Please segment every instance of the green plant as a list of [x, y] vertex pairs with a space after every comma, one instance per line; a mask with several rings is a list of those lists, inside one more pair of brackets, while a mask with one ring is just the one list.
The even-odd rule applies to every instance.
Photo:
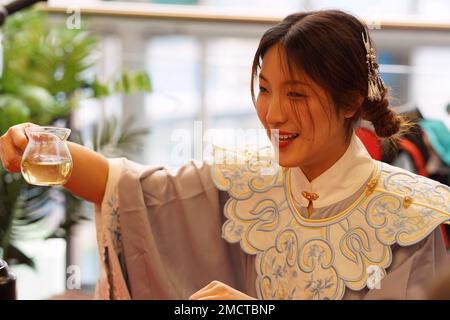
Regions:
[[[63, 24], [55, 26], [49, 24], [46, 14], [33, 9], [16, 14], [8, 19], [3, 29], [3, 72], [0, 79], [0, 135], [4, 134], [9, 127], [15, 124], [29, 121], [41, 125], [53, 125], [57, 123], [69, 127], [71, 114], [82, 98], [94, 98], [101, 99], [114, 94], [128, 94], [151, 91], [151, 83], [146, 73], [140, 72], [131, 73], [125, 71], [106, 82], [101, 82], [91, 71], [98, 59], [95, 54], [97, 38], [84, 27], [76, 30], [67, 29]], [[31, 186], [26, 183], [20, 174], [10, 174], [0, 165], [0, 257], [3, 250], [4, 259], [18, 263], [25, 263], [33, 267], [33, 261], [18, 249], [14, 243], [15, 239], [28, 239], [52, 237], [69, 237], [71, 227], [81, 219], [88, 218], [79, 213], [81, 201], [62, 188], [54, 188]], [[104, 145], [110, 151], [116, 148], [115, 154], [122, 154], [128, 150], [124, 150], [137, 142], [136, 138], [147, 133], [148, 129], [131, 129], [130, 124], [122, 125], [116, 120], [110, 119], [102, 126], [105, 130], [95, 129], [102, 138], [94, 138], [96, 150], [101, 150]], [[70, 140], [81, 143], [80, 134], [74, 130]]]

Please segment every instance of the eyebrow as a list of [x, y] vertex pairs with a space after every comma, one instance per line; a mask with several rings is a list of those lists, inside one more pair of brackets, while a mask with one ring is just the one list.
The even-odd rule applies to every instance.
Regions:
[[[283, 82], [283, 84], [287, 85], [291, 84], [300, 84], [306, 86], [310, 86], [309, 84], [302, 81], [296, 80], [288, 80]], [[259, 74], [259, 78], [268, 82], [269, 82], [267, 78], [261, 73]]]

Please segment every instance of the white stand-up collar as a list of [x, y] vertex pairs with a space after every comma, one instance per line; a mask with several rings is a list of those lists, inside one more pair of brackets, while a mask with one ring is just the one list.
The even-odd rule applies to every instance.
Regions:
[[295, 202], [302, 207], [308, 207], [309, 201], [305, 196], [305, 192], [309, 194], [315, 194], [317, 199], [313, 201], [313, 208], [322, 208], [336, 203], [349, 197], [359, 190], [372, 174], [375, 166], [375, 162], [367, 151], [365, 147], [358, 137], [353, 133], [350, 144], [348, 148], [342, 157], [338, 159], [336, 163], [319, 176], [310, 182], [301, 169], [297, 167], [291, 169], [292, 195]]

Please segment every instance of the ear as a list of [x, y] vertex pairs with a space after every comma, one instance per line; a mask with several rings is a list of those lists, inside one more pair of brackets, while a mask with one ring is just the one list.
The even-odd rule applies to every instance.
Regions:
[[351, 106], [350, 106], [343, 111], [344, 118], [352, 118], [355, 114], [361, 107], [362, 104], [364, 100], [364, 97], [359, 95], [358, 96], [355, 100], [355, 103]]

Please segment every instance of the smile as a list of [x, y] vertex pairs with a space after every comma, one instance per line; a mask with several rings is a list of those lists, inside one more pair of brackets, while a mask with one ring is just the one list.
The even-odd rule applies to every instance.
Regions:
[[297, 133], [292, 133], [279, 130], [281, 131], [276, 132], [272, 132], [272, 137], [276, 140], [281, 141], [285, 141], [292, 140], [298, 137], [300, 135]]
[[292, 140], [298, 137], [300, 135], [296, 133], [292, 134], [286, 135], [281, 135], [280, 133], [279, 138], [279, 140], [282, 141]]
[[272, 138], [273, 142], [278, 149], [286, 148], [288, 146], [293, 142], [293, 140], [297, 138], [301, 134], [297, 133], [292, 133], [280, 130], [280, 131], [272, 133]]

